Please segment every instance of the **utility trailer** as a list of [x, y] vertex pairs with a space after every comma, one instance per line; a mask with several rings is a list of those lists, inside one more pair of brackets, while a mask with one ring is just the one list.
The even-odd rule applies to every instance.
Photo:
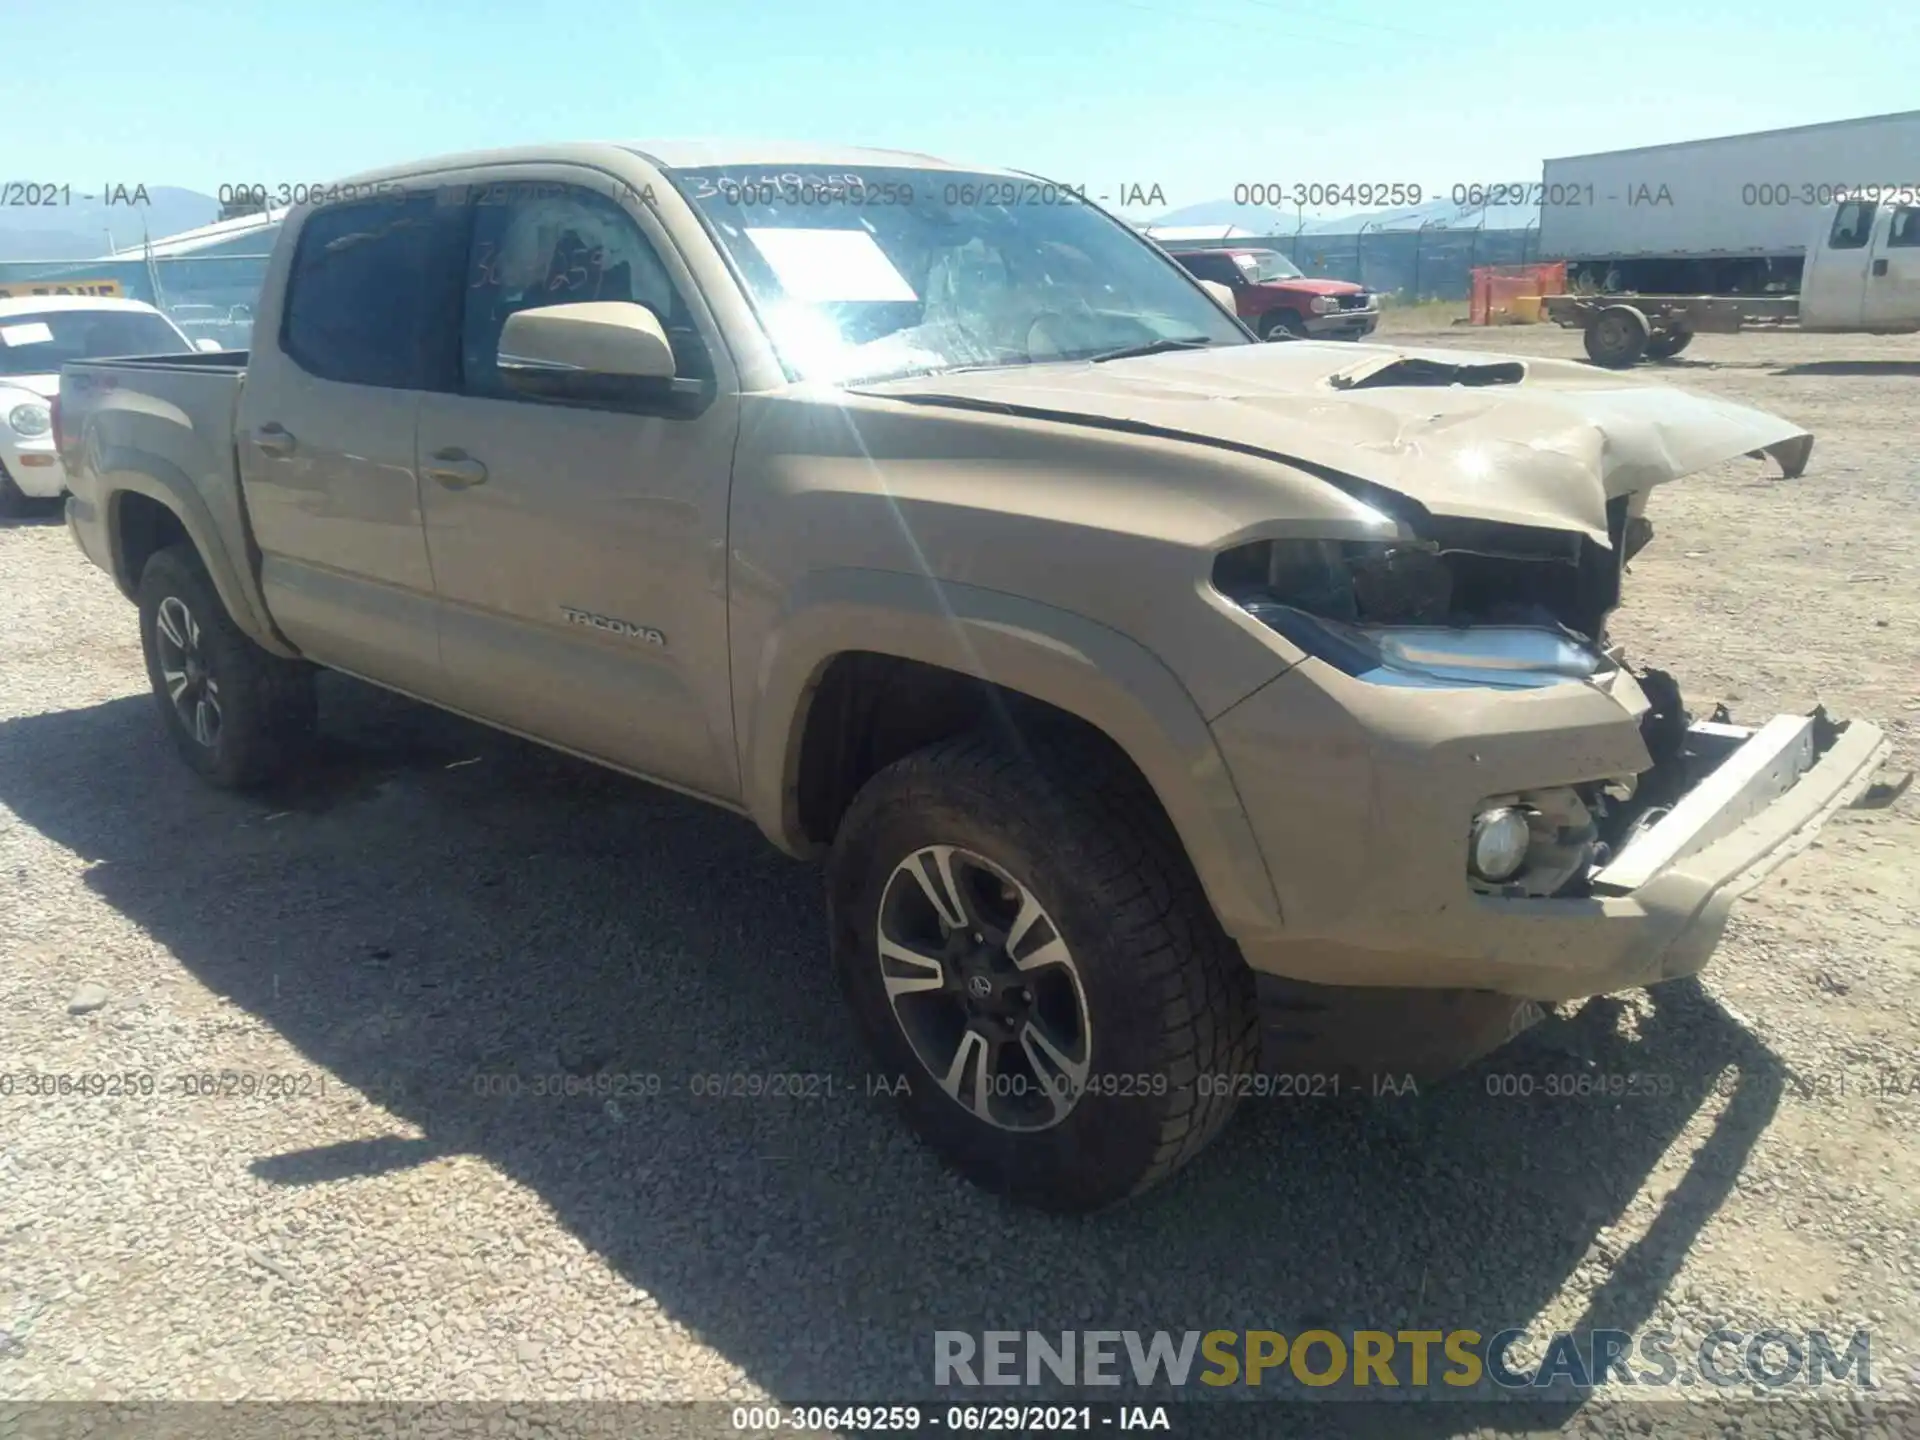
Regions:
[[1696, 333], [1733, 333], [1752, 328], [1798, 328], [1799, 300], [1797, 296], [1628, 295], [1569, 295], [1545, 296], [1542, 305], [1549, 319], [1565, 328], [1582, 329], [1586, 354], [1595, 364], [1614, 369], [1628, 369], [1643, 358], [1667, 359], [1683, 351]]

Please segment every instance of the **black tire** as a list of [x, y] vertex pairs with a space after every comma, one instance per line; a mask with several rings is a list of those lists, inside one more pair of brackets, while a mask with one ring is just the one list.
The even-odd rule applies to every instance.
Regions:
[[[951, 1166], [983, 1188], [1047, 1210], [1092, 1211], [1148, 1189], [1180, 1169], [1212, 1139], [1233, 1112], [1236, 1077], [1253, 1072], [1259, 1058], [1259, 1024], [1252, 973], [1219, 924], [1168, 823], [1139, 779], [1119, 762], [1089, 753], [1088, 746], [1034, 739], [1019, 759], [988, 736], [973, 735], [937, 743], [882, 770], [860, 790], [838, 830], [827, 866], [831, 936], [838, 979], [884, 1074], [909, 1079], [901, 1100], [908, 1122]], [[1069, 954], [1086, 1024], [1078, 1055], [1087, 1083], [1051, 1092], [1072, 1104], [1041, 1128], [1003, 1128], [945, 1090], [890, 1001], [879, 946], [883, 903], [891, 905], [907, 859], [932, 846], [953, 846], [1000, 867], [1038, 902]], [[938, 991], [913, 1003], [964, 1007], [959, 961], [948, 961]], [[966, 906], [973, 923], [993, 931], [992, 898], [975, 891]], [[983, 1041], [979, 1058], [953, 1072], [973, 1095], [988, 1052]], [[1049, 1114], [1048, 1103], [1021, 1096], [1029, 1117]], [[1018, 947], [1030, 962], [1038, 950], [1022, 939]], [[1019, 1048], [1003, 1039], [997, 1056]], [[967, 1054], [964, 1033], [952, 1050]]]
[[1297, 314], [1290, 310], [1270, 312], [1261, 319], [1260, 337], [1267, 341], [1301, 339], [1308, 338], [1305, 324]]
[[1601, 310], [1585, 328], [1584, 343], [1588, 358], [1595, 364], [1606, 368], [1625, 369], [1635, 365], [1647, 350], [1651, 332], [1647, 316], [1637, 308], [1629, 305], [1609, 305]]
[[1645, 352], [1648, 359], [1661, 360], [1671, 358], [1685, 350], [1694, 337], [1694, 332], [1686, 329], [1674, 329], [1649, 339]]
[[[163, 723], [185, 761], [200, 777], [221, 788], [245, 789], [278, 777], [298, 758], [313, 731], [317, 707], [311, 666], [270, 654], [244, 635], [232, 620], [191, 546], [177, 546], [158, 551], [148, 560], [137, 591], [142, 641], [150, 682]], [[184, 710], [204, 715], [195, 697], [212, 701], [206, 738], [198, 738]], [[187, 655], [161, 623], [163, 607], [172, 632], [191, 640], [191, 664], [178, 664]], [[189, 677], [177, 704], [172, 691], [182, 673]]]

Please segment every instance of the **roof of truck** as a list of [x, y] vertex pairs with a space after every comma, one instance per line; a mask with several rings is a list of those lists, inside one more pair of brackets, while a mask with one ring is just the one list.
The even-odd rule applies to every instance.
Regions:
[[818, 165], [931, 169], [1004, 175], [1020, 173], [992, 166], [964, 165], [915, 152], [794, 141], [718, 139], [661, 139], [618, 142], [585, 142], [520, 146], [443, 155], [371, 170], [333, 182], [336, 189], [446, 170], [502, 165], [565, 162], [590, 164], [612, 158], [608, 152], [625, 152], [671, 170], [694, 168], [772, 165]]
[[1903, 126], [1920, 119], [1920, 111], [1907, 111], [1727, 135], [1691, 138], [1686, 140], [1607, 151], [1546, 158], [1544, 164], [1560, 164], [1574, 161], [1708, 147], [1719, 147], [1781, 136], [1885, 126]]
[[923, 153], [874, 148], [787, 141], [691, 140], [660, 140], [624, 142], [623, 147], [670, 169], [748, 165], [846, 165], [1004, 173], [995, 167], [961, 165]]

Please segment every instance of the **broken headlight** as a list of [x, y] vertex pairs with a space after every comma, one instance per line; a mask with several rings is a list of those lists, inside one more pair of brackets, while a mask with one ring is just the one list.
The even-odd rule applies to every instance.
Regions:
[[1274, 540], [1243, 547], [1222, 555], [1215, 567], [1215, 587], [1251, 615], [1300, 649], [1350, 675], [1373, 683], [1428, 688], [1534, 688], [1589, 678], [1608, 666], [1601, 655], [1525, 595], [1526, 570], [1516, 571], [1513, 595], [1500, 597], [1494, 613], [1473, 613], [1458, 600], [1450, 557], [1428, 541]]

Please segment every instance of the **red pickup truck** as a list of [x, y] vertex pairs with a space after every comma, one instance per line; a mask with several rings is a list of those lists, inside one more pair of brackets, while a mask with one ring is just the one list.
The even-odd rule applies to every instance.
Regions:
[[1360, 339], [1372, 333], [1380, 319], [1377, 296], [1360, 285], [1338, 280], [1306, 277], [1292, 262], [1278, 252], [1265, 249], [1217, 248], [1171, 251], [1172, 257], [1198, 278], [1231, 286], [1236, 300], [1236, 313], [1264, 340], [1283, 333], [1301, 337]]

